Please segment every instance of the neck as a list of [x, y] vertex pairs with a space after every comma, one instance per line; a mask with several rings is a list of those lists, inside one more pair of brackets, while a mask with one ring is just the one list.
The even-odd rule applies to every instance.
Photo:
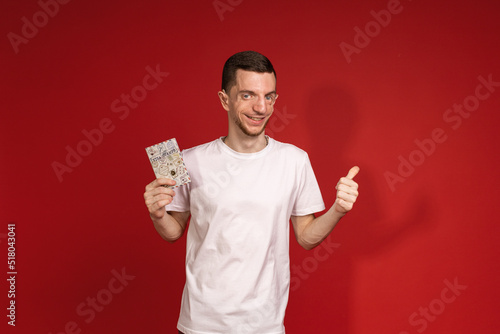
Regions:
[[264, 149], [268, 144], [268, 139], [263, 132], [261, 135], [253, 137], [254, 136], [246, 136], [242, 138], [239, 138], [230, 134], [223, 138], [223, 142], [232, 149], [237, 152], [244, 153], [253, 153], [258, 152]]

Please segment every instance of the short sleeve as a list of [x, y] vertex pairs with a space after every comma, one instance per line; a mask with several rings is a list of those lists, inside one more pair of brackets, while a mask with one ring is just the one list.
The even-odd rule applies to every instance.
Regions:
[[324, 203], [319, 186], [317, 181], [308, 156], [305, 152], [304, 158], [298, 168], [297, 192], [294, 205], [293, 206], [291, 214], [295, 216], [303, 216], [321, 211], [325, 209]]

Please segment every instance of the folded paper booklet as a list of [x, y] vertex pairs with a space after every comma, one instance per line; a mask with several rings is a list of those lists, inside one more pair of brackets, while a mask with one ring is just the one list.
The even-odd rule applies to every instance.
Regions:
[[191, 182], [189, 174], [183, 161], [179, 147], [175, 138], [173, 138], [168, 140], [146, 148], [146, 150], [155, 174], [157, 178], [169, 178], [176, 181], [176, 185], [167, 187], [175, 188]]

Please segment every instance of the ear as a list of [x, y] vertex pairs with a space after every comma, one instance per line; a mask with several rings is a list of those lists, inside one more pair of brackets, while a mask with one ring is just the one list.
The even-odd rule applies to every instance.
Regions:
[[229, 102], [229, 98], [227, 94], [226, 94], [224, 90], [218, 92], [218, 95], [223, 108], [227, 111], [229, 111], [229, 105], [228, 107]]

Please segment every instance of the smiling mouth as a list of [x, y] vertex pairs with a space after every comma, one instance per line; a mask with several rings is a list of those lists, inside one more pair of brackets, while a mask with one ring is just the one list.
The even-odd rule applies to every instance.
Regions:
[[266, 117], [253, 117], [246, 115], [245, 116], [252, 120], [256, 121], [260, 121], [264, 119]]

